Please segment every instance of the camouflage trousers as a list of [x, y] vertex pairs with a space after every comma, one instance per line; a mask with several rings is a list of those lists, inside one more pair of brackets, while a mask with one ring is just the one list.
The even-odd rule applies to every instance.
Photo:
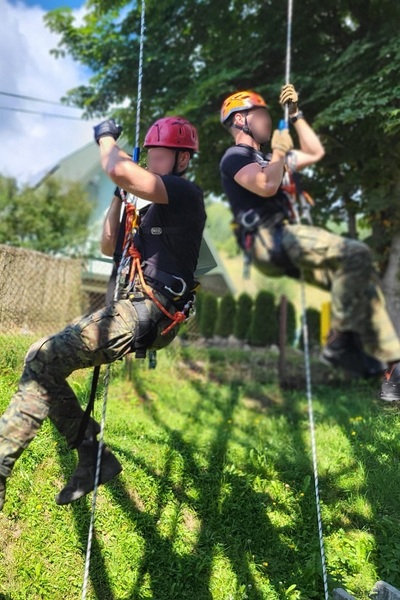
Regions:
[[[374, 270], [371, 252], [367, 245], [359, 241], [342, 237], [331, 233], [324, 229], [308, 225], [295, 225], [288, 224], [283, 226], [282, 235], [282, 246], [291, 263], [301, 269], [307, 282], [331, 291], [332, 299], [331, 319], [333, 328], [339, 331], [352, 331], [359, 334], [365, 351], [383, 362], [391, 362], [400, 360], [400, 342], [386, 308], [385, 301], [377, 276]], [[264, 274], [276, 276], [283, 272], [271, 264], [269, 250], [272, 244], [271, 229], [261, 228], [255, 241], [254, 252], [254, 265]]]
[[[5, 412], [0, 419], [0, 475], [9, 476], [16, 460], [34, 437], [47, 415], [71, 447], [74, 444], [84, 412], [66, 379], [75, 370], [113, 362], [129, 353], [134, 339], [138, 334], [139, 319], [134, 303], [129, 300], [119, 300], [111, 305], [73, 322], [60, 332], [40, 340], [31, 346], [25, 359], [24, 369], [17, 390]], [[160, 334], [171, 322], [151, 299], [144, 299], [152, 320], [157, 324], [157, 336], [153, 346], [158, 348], [166, 345], [175, 337], [177, 326], [164, 337]], [[165, 306], [168, 301], [163, 295], [155, 292], [156, 297]], [[89, 430], [99, 431], [99, 425], [91, 420]], [[167, 308], [172, 314], [176, 309]]]

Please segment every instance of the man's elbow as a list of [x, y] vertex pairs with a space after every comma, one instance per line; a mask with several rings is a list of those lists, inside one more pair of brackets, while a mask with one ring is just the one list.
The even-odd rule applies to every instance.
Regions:
[[107, 256], [112, 257], [114, 253], [115, 247], [115, 245], [108, 239], [102, 239], [100, 245], [100, 249], [102, 253], [103, 254]]
[[267, 198], [272, 197], [276, 195], [279, 189], [281, 184], [276, 185], [268, 183], [267, 183], [264, 189], [263, 197]]
[[325, 150], [322, 146], [315, 154], [315, 162], [319, 162], [325, 155]]

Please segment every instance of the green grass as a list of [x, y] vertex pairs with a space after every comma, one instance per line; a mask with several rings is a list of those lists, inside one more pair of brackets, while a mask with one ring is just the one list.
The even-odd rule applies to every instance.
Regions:
[[[232, 600], [319, 599], [323, 598], [306, 402], [300, 370], [297, 377], [300, 390], [282, 390], [277, 386], [275, 360], [260, 351], [251, 354], [239, 351], [187, 348], [174, 348], [159, 353], [157, 370], [149, 371], [141, 361], [133, 361], [132, 382], [125, 378], [123, 363], [115, 364], [109, 392], [106, 441], [124, 465], [124, 473], [111, 483], [99, 489], [88, 598], [106, 600], [148, 599], [159, 600]], [[359, 599], [366, 599], [375, 581], [381, 578], [400, 588], [400, 497], [400, 430], [397, 407], [382, 407], [374, 398], [377, 386], [330, 378], [330, 385], [319, 385], [313, 389], [322, 509], [330, 589], [344, 587]], [[48, 421], [17, 463], [8, 485], [6, 505], [0, 516], [0, 600], [72, 600], [80, 598], [90, 511], [90, 498], [82, 499], [68, 507], [57, 507], [52, 499], [74, 468], [75, 458]], [[12, 395], [25, 341], [3, 346], [0, 407], [3, 411]], [[87, 396], [88, 376], [81, 372], [71, 382], [82, 398]], [[327, 380], [325, 371], [314, 371], [317, 382]], [[301, 365], [293, 361], [291, 380]]]

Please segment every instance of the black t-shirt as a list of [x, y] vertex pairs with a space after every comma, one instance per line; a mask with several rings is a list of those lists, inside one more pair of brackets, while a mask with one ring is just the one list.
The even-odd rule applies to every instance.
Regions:
[[275, 196], [269, 197], [262, 197], [246, 189], [238, 184], [234, 179], [239, 170], [249, 164], [256, 163], [263, 167], [267, 167], [271, 157], [245, 144], [239, 144], [229, 148], [225, 153], [220, 162], [220, 170], [222, 185], [225, 193], [229, 201], [235, 219], [239, 219], [240, 214], [252, 209], [256, 211], [263, 219], [269, 216], [282, 211], [282, 193], [279, 189]]
[[[152, 266], [173, 275], [181, 277], [187, 282], [191, 282], [197, 266], [202, 235], [206, 220], [206, 216], [202, 190], [194, 183], [181, 177], [172, 175], [161, 176], [166, 188], [169, 200], [168, 204], [160, 204], [152, 203], [141, 220], [141, 226], [145, 232], [150, 228], [159, 228], [167, 230], [160, 235], [144, 234], [136, 234], [135, 242], [142, 255], [142, 259]], [[168, 233], [168, 228], [174, 228], [174, 233]]]

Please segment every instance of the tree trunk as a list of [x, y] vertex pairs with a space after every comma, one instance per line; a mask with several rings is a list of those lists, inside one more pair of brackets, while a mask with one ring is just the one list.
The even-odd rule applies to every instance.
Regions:
[[389, 258], [386, 270], [382, 279], [382, 287], [386, 298], [388, 310], [398, 334], [400, 334], [400, 232], [394, 235], [391, 242]]

